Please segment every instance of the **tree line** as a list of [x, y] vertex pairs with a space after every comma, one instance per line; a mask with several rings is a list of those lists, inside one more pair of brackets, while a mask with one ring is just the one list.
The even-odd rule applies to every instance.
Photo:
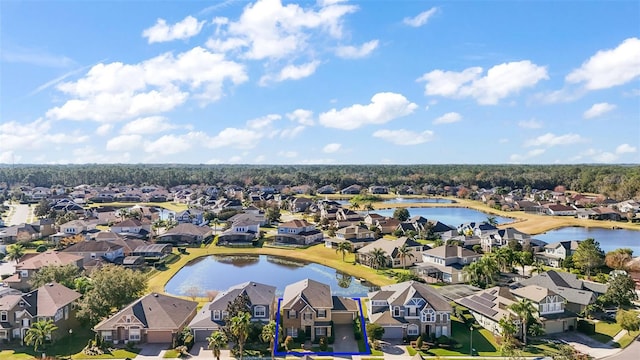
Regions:
[[523, 188], [552, 189], [559, 185], [563, 186], [568, 190], [603, 194], [614, 198], [627, 199], [640, 195], [640, 167], [629, 165], [417, 165], [214, 165], [158, 164], [91, 164], [87, 165], [0, 165], [0, 182], [11, 185], [20, 183], [48, 187], [59, 184], [69, 187], [84, 184], [94, 184], [104, 186], [110, 184], [158, 185], [169, 187], [185, 184], [236, 185], [245, 186], [260, 185], [264, 186], [283, 185], [291, 186], [310, 185], [316, 188], [331, 184], [339, 189], [355, 184], [363, 185], [410, 186], [417, 190], [426, 185], [438, 187], [462, 185], [466, 187], [494, 188]]

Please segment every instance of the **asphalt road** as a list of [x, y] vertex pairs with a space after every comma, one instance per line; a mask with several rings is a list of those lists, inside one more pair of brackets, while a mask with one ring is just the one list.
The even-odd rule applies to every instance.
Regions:
[[13, 204], [11, 205], [13, 212], [11, 216], [7, 220], [6, 226], [18, 225], [21, 224], [26, 223], [30, 210], [28, 205], [24, 204]]
[[616, 354], [610, 357], [604, 358], [607, 360], [635, 360], [640, 359], [640, 337], [635, 339], [628, 347]]

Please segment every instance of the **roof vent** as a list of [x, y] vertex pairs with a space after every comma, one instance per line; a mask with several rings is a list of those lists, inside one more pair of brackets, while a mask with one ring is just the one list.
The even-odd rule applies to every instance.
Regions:
[[159, 295], [156, 293], [153, 294], [154, 297], [158, 297]]

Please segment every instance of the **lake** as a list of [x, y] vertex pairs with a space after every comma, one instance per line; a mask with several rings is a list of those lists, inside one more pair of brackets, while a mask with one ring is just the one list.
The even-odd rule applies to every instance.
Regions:
[[542, 240], [548, 243], [567, 240], [584, 240], [588, 238], [593, 238], [600, 243], [601, 249], [606, 252], [614, 250], [618, 248], [632, 248], [634, 256], [640, 256], [640, 231], [621, 229], [591, 228], [579, 227], [566, 227], [561, 229], [552, 230], [542, 234], [533, 235], [534, 238]]
[[313, 263], [308, 263], [298, 260], [280, 257], [264, 255], [213, 255], [197, 259], [183, 267], [167, 284], [165, 288], [165, 292], [176, 295], [186, 295], [196, 288], [202, 297], [210, 290], [223, 291], [234, 285], [248, 281], [253, 281], [277, 287], [276, 295], [281, 296], [286, 285], [308, 278], [330, 285], [333, 294], [352, 297], [364, 297], [369, 292], [377, 289], [376, 287], [363, 285], [354, 278], [329, 267]]
[[[475, 210], [466, 208], [446, 207], [418, 207], [414, 208], [407, 208], [411, 216], [422, 216], [430, 220], [437, 220], [445, 224], [455, 227], [468, 222], [478, 222], [487, 221], [487, 218], [491, 215]], [[373, 211], [383, 216], [393, 216], [394, 209], [383, 209], [379, 210]], [[498, 224], [511, 222], [514, 220], [504, 217], [494, 216]]]
[[381, 202], [386, 203], [434, 203], [449, 204], [453, 203], [453, 201], [449, 199], [431, 198], [406, 198], [398, 197], [400, 198], [388, 199]]

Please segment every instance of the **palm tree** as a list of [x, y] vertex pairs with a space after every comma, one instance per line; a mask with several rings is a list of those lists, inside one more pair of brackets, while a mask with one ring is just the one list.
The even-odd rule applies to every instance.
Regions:
[[496, 226], [498, 225], [497, 220], [495, 216], [488, 216], [487, 218], [487, 222], [491, 225]]
[[511, 341], [513, 337], [517, 332], [517, 326], [511, 317], [501, 317], [498, 323], [501, 329], [501, 335], [503, 338], [503, 343]]
[[237, 343], [239, 350], [239, 359], [242, 360], [243, 354], [243, 348], [248, 336], [249, 329], [251, 322], [251, 315], [247, 312], [241, 312], [235, 316], [230, 319], [230, 330], [233, 336], [237, 339]]
[[400, 260], [403, 266], [403, 271], [406, 267], [405, 265], [405, 261], [408, 257], [410, 259], [415, 258], [412, 248], [408, 247], [406, 243], [397, 249], [398, 251], [398, 257]]
[[361, 206], [359, 202], [353, 201], [355, 202], [352, 202], [349, 208], [349, 209], [354, 211], [362, 209], [361, 208]]
[[543, 263], [540, 261], [535, 261], [532, 265], [533, 267], [530, 272], [531, 274], [536, 273], [540, 274], [546, 271], [546, 270]]
[[515, 258], [512, 248], [506, 247], [497, 248], [499, 249], [493, 253], [493, 255], [498, 263], [501, 271], [508, 271], [512, 266]]
[[527, 344], [527, 336], [526, 338], [527, 330], [527, 324], [530, 318], [532, 318], [534, 313], [536, 312], [536, 309], [532, 302], [528, 299], [524, 298], [518, 302], [514, 303], [509, 306], [509, 309], [518, 315], [522, 324], [522, 334], [523, 342], [526, 347]]
[[522, 266], [522, 275], [524, 278], [525, 274], [525, 266], [532, 264], [533, 260], [533, 257], [531, 252], [527, 251], [520, 251], [515, 254], [515, 260], [514, 262], [519, 265]]
[[14, 244], [7, 248], [7, 254], [6, 258], [9, 260], [12, 260], [16, 262], [16, 263], [21, 259], [25, 252], [23, 245], [19, 244]]
[[387, 256], [386, 252], [382, 249], [378, 248], [374, 248], [369, 254], [370, 254], [371, 260], [371, 264], [375, 269], [379, 269], [385, 265], [386, 265], [387, 260]]
[[208, 342], [209, 348], [211, 348], [216, 359], [220, 360], [221, 349], [227, 346], [228, 340], [224, 332], [218, 330], [218, 331], [213, 332], [210, 336], [206, 338]]
[[275, 356], [275, 341], [277, 330], [277, 324], [273, 321], [271, 321], [263, 327], [260, 336], [262, 341], [270, 343], [271, 355], [273, 360]]
[[220, 221], [217, 217], [215, 218], [211, 221], [214, 226], [214, 234], [218, 233], [217, 232], [217, 228], [220, 224]]
[[59, 328], [55, 325], [54, 326], [53, 320], [41, 320], [32, 324], [31, 328], [27, 330], [26, 335], [24, 339], [26, 345], [34, 345], [34, 351], [37, 352], [38, 351], [38, 347], [44, 344], [44, 341], [51, 337], [52, 333]]
[[337, 253], [340, 252], [342, 253], [342, 260], [344, 263], [346, 253], [348, 253], [352, 251], [352, 247], [351, 243], [347, 241], [342, 241], [344, 242], [340, 242], [337, 247], [336, 250]]
[[369, 202], [365, 204], [363, 208], [367, 211], [367, 214], [369, 214], [369, 212], [374, 210], [375, 209], [372, 204], [373, 203]]

